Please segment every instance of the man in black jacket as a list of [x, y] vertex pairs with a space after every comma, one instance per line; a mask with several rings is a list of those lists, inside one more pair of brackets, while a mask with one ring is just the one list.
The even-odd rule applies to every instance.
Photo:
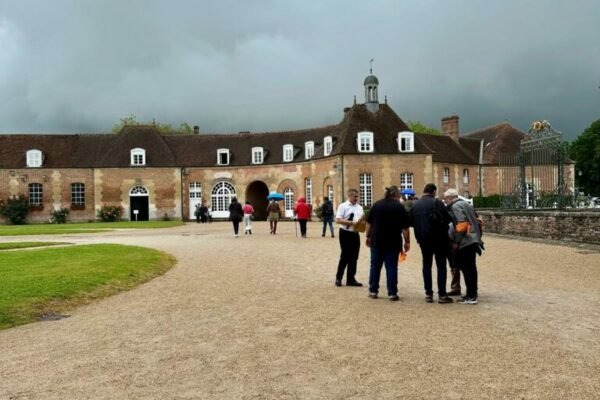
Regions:
[[424, 284], [426, 302], [433, 303], [432, 275], [431, 271], [434, 255], [437, 269], [438, 301], [441, 304], [451, 303], [454, 301], [446, 295], [446, 281], [447, 277], [446, 264], [446, 260], [449, 243], [448, 229], [451, 218], [445, 206], [440, 200], [436, 198], [437, 188], [435, 184], [430, 183], [425, 186], [422, 197], [413, 206], [411, 210], [411, 223], [414, 229], [415, 236], [422, 252], [422, 269]]

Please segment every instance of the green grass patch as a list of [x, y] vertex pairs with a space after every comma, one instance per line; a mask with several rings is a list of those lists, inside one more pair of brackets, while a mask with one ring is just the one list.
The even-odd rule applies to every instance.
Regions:
[[60, 245], [71, 244], [67, 242], [9, 242], [7, 243], [0, 243], [0, 251], [3, 250], [19, 249], [35, 247], [42, 247]]
[[67, 247], [39, 249], [11, 252], [1, 252], [0, 257], [0, 329], [28, 323], [37, 320], [42, 314], [56, 314], [89, 302], [133, 287], [164, 273], [174, 265], [176, 261], [172, 256], [156, 250], [134, 246], [127, 246], [111, 244], [97, 244]]
[[151, 229], [166, 228], [183, 225], [182, 221], [121, 221], [117, 222], [104, 222], [82, 223], [52, 224], [9, 225], [0, 225], [0, 236], [36, 235], [57, 234], [90, 233], [111, 231], [117, 229]]

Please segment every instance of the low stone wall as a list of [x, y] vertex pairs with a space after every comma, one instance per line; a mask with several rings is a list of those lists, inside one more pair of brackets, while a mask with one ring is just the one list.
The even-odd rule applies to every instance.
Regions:
[[587, 211], [567, 210], [563, 211], [553, 210], [546, 211], [534, 210], [477, 210], [484, 223], [484, 232], [539, 238], [544, 238], [574, 242], [600, 244], [600, 211], [593, 210]]

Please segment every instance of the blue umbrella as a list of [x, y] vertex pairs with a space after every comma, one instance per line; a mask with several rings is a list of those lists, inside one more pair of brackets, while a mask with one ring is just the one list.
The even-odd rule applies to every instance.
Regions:
[[403, 189], [400, 193], [404, 195], [416, 195], [416, 192], [412, 189]]
[[275, 192], [271, 192], [267, 197], [268, 200], [284, 200], [284, 196], [280, 194]]

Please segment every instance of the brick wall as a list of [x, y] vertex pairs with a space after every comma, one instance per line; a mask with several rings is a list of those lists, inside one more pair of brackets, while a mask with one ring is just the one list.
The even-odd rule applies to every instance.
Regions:
[[574, 242], [600, 244], [600, 211], [591, 210], [587, 211], [536, 211], [532, 210], [514, 211], [499, 211], [477, 210], [484, 221], [485, 231], [488, 232], [537, 238], [544, 238]]

